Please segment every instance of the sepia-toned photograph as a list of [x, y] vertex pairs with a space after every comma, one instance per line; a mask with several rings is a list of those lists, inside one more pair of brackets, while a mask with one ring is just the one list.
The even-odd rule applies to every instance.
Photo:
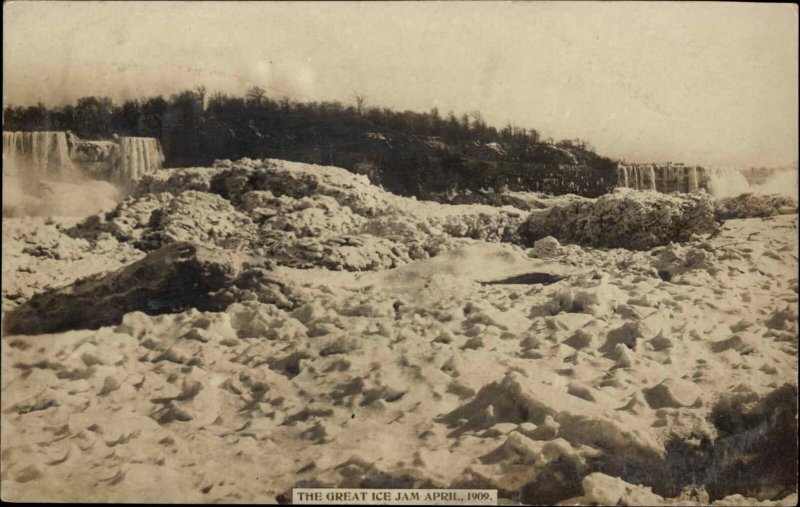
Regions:
[[796, 505], [798, 477], [798, 8], [797, 4], [713, 2], [438, 2], [42, 1], [3, 3], [2, 338], [0, 425], [0, 497], [7, 502], [419, 505]]

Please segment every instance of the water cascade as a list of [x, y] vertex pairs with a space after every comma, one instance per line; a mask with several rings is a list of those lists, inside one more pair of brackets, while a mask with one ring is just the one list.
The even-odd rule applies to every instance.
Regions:
[[655, 171], [654, 167], [651, 165], [647, 166], [646, 179], [645, 177], [647, 188], [655, 191], [657, 189]]
[[121, 186], [127, 186], [144, 175], [155, 171], [161, 168], [165, 159], [159, 142], [156, 138], [134, 137], [119, 137], [109, 141], [92, 141], [82, 140], [71, 134], [63, 132], [3, 132], [3, 144], [4, 174], [13, 174], [35, 180], [49, 180], [54, 181], [72, 179], [79, 174], [90, 178], [107, 180]]
[[619, 164], [617, 170], [618, 179], [617, 186], [633, 188], [639, 190], [655, 190], [663, 193], [680, 192], [692, 192], [701, 188], [705, 170], [700, 167], [668, 163], [670, 164]]
[[717, 198], [736, 196], [744, 193], [773, 194], [787, 195], [796, 198], [797, 192], [798, 171], [796, 166], [789, 166], [774, 168], [737, 169], [733, 168], [705, 168], [697, 166], [688, 166], [681, 164], [621, 164], [617, 165], [617, 186], [643, 190], [656, 190], [663, 193], [681, 192], [685, 193], [703, 190]]
[[120, 140], [118, 157], [119, 161], [112, 173], [112, 180], [119, 183], [129, 183], [135, 181], [146, 174], [152, 173], [161, 168], [165, 158], [159, 142], [156, 138], [134, 137], [122, 137]]
[[43, 178], [53, 180], [59, 180], [73, 175], [75, 168], [70, 156], [68, 139], [65, 132], [46, 131], [34, 132], [9, 132], [3, 131], [3, 164], [4, 174], [19, 176], [25, 179], [38, 180]]
[[687, 175], [687, 188], [688, 192], [692, 192], [699, 189], [699, 185], [698, 168], [694, 166], [686, 167]]

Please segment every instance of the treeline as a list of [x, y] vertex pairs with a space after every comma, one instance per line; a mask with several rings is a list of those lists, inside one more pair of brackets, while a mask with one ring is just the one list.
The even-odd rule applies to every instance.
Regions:
[[49, 108], [41, 104], [28, 107], [5, 107], [3, 130], [50, 130], [71, 131], [84, 139], [109, 139], [115, 135], [157, 137], [163, 146], [167, 167], [208, 166], [216, 159], [275, 158], [343, 167], [354, 172], [368, 174], [371, 180], [396, 193], [439, 199], [441, 195], [491, 188], [509, 188], [513, 190], [535, 190], [556, 193], [572, 192], [595, 196], [607, 191], [615, 173], [613, 161], [595, 154], [592, 147], [579, 140], [561, 141], [543, 140], [536, 129], [518, 127], [509, 123], [499, 129], [487, 124], [479, 112], [457, 115], [451, 112], [443, 115], [435, 108], [427, 112], [400, 111], [370, 106], [362, 95], [354, 95], [351, 105], [338, 102], [306, 102], [270, 97], [261, 87], [251, 87], [243, 98], [221, 93], [208, 93], [204, 86], [165, 97], [160, 96], [116, 103], [106, 97], [87, 97], [79, 99], [75, 105]]
[[69, 130], [86, 139], [107, 139], [114, 135], [154, 137], [160, 139], [165, 149], [168, 165], [177, 166], [209, 163], [216, 158], [275, 156], [293, 151], [298, 145], [340, 146], [344, 143], [364, 142], [364, 132], [383, 133], [440, 138], [443, 142], [452, 145], [474, 142], [485, 144], [496, 142], [505, 145], [508, 157], [522, 160], [541, 139], [538, 130], [515, 127], [510, 123], [499, 129], [487, 124], [479, 112], [457, 115], [452, 112], [442, 115], [436, 107], [428, 112], [398, 111], [386, 108], [368, 107], [364, 97], [356, 95], [351, 106], [338, 102], [299, 102], [286, 98], [272, 99], [261, 87], [252, 87], [243, 98], [220, 93], [208, 94], [204, 86], [193, 90], [186, 90], [167, 99], [161, 96], [115, 103], [107, 97], [87, 97], [79, 99], [75, 105], [49, 108], [42, 104], [26, 107], [7, 106], [4, 110], [4, 130]]

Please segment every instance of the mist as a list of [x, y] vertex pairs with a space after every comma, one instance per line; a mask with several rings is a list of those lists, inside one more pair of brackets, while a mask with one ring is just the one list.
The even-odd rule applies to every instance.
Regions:
[[113, 209], [125, 191], [106, 181], [92, 179], [78, 171], [70, 171], [65, 166], [63, 171], [52, 173], [61, 175], [56, 179], [42, 178], [25, 162], [4, 161], [2, 183], [2, 217], [48, 216], [82, 217]]

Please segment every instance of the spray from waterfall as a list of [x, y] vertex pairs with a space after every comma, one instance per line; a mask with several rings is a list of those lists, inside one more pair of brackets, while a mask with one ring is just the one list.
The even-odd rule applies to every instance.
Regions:
[[112, 206], [123, 195], [129, 191], [138, 179], [161, 168], [164, 161], [164, 155], [158, 140], [151, 138], [129, 137], [118, 138], [113, 141], [84, 141], [69, 133], [49, 131], [45, 132], [3, 132], [3, 216], [60, 215], [88, 215]]
[[717, 198], [735, 196], [745, 193], [768, 194], [776, 194], [783, 195], [797, 199], [798, 195], [798, 171], [796, 166], [765, 169], [762, 177], [752, 181], [748, 179], [749, 171], [732, 168], [716, 168], [709, 171], [708, 176], [708, 191]]
[[750, 185], [754, 192], [764, 194], [779, 194], [798, 199], [799, 180], [797, 167], [792, 168], [784, 168], [775, 172], [770, 175], [761, 183]]
[[708, 182], [707, 184], [709, 193], [717, 198], [730, 197], [750, 192], [751, 188], [750, 184], [742, 173], [736, 169], [728, 168], [716, 168], [708, 171]]

